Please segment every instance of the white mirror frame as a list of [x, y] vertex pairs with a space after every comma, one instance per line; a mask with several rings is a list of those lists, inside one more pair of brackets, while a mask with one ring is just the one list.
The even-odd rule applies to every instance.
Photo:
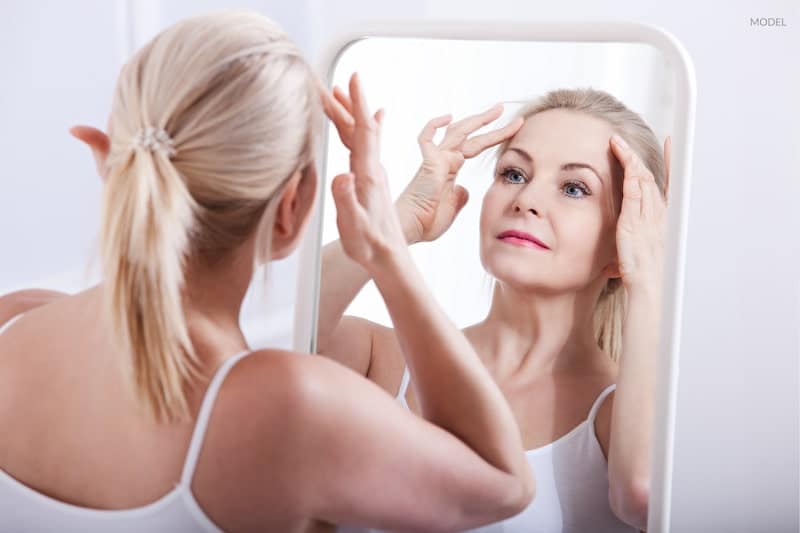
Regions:
[[[427, 21], [378, 21], [362, 24], [337, 37], [321, 58], [320, 71], [324, 73], [323, 81], [330, 87], [339, 58], [349, 46], [362, 39], [378, 37], [445, 39], [453, 40], [644, 43], [654, 46], [663, 53], [675, 73], [676, 106], [670, 167], [670, 198], [665, 249], [664, 282], [665, 291], [663, 296], [654, 410], [654, 419], [663, 422], [654, 424], [653, 430], [651, 482], [647, 531], [651, 533], [667, 533], [670, 529], [670, 514], [676, 398], [681, 333], [684, 275], [694, 135], [696, 91], [694, 68], [687, 51], [674, 36], [657, 27], [635, 23], [606, 21], [558, 21], [525, 23], [496, 21], [486, 22]], [[315, 354], [320, 282], [323, 208], [326, 189], [328, 130], [326, 126], [320, 149], [320, 185], [318, 193], [318, 207], [299, 249], [299, 270], [295, 316], [294, 349]]]

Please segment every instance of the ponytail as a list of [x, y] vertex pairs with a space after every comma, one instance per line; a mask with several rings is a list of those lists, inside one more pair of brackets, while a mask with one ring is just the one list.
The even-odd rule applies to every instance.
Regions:
[[188, 416], [188, 406], [183, 384], [198, 375], [198, 362], [190, 341], [182, 304], [183, 270], [195, 204], [183, 181], [170, 160], [168, 149], [156, 149], [146, 142], [133, 143], [126, 162], [115, 166], [115, 172], [109, 176], [105, 191], [101, 238], [105, 277], [105, 315], [110, 321], [114, 338], [120, 342], [119, 349], [126, 354], [125, 367], [137, 396], [144, 399], [147, 412], [158, 420], [179, 420]]
[[120, 72], [109, 119], [110, 151], [104, 196], [100, 242], [104, 274], [104, 311], [135, 397], [157, 421], [179, 421], [190, 417], [187, 396], [205, 372], [192, 344], [185, 313], [184, 277], [187, 266], [214, 267], [255, 239], [255, 256], [262, 261], [270, 261], [270, 239], [283, 185], [296, 170], [312, 166], [323, 117], [315, 75], [300, 52], [276, 24], [259, 13], [235, 10], [188, 18], [169, 27], [133, 55]]
[[619, 362], [620, 355], [622, 350], [622, 329], [626, 307], [626, 294], [619, 278], [612, 278], [607, 281], [597, 301], [593, 315], [594, 334], [598, 345], [614, 362]]

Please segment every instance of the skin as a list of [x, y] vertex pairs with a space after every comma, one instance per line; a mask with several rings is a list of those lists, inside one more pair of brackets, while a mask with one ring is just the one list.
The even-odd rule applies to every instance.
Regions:
[[[395, 340], [411, 363], [422, 417], [412, 415], [372, 382], [329, 360], [282, 350], [257, 350], [233, 367], [217, 397], [191, 487], [196, 500], [213, 521], [227, 531], [332, 531], [334, 522], [413, 531], [444, 531], [470, 528], [516, 514], [531, 502], [535, 487], [512, 411], [469, 343], [438, 308], [409, 256], [401, 222], [395, 215], [377, 154], [380, 126], [369, 112], [356, 76], [349, 87], [354, 120], [350, 173], [336, 177], [333, 188], [342, 247], [350, 260], [375, 280], [396, 323]], [[181, 423], [161, 424], [145, 419], [113, 357], [116, 349], [100, 317], [103, 284], [74, 295], [43, 298], [38, 306], [25, 305], [24, 292], [0, 297], [0, 310], [28, 310], [0, 338], [0, 469], [43, 494], [81, 507], [123, 510], [152, 503], [172, 490], [179, 479], [196, 415], [209, 379], [224, 360], [248, 347], [239, 326], [239, 309], [252, 277], [256, 229], [250, 238], [212, 269], [191, 261], [186, 268], [184, 312], [205, 380], [186, 385], [192, 419]], [[270, 260], [287, 257], [296, 247], [314, 207], [318, 176], [310, 170], [293, 174], [279, 200]], [[93, 128], [78, 127], [72, 133], [91, 147], [101, 176], [106, 177], [107, 135]], [[451, 388], [443, 392], [439, 384], [448, 375]], [[466, 412], [481, 413], [467, 422]]]
[[[464, 160], [506, 139], [511, 139], [482, 202], [480, 225], [480, 259], [485, 269], [498, 279], [487, 318], [462, 330], [510, 403], [527, 449], [537, 448], [558, 439], [584, 420], [593, 401], [606, 386], [617, 382], [617, 387], [600, 405], [594, 428], [609, 468], [609, 503], [619, 519], [642, 530], [646, 529], [655, 370], [666, 205], [651, 174], [631, 149], [612, 140], [614, 132], [604, 120], [568, 110], [550, 110], [512, 123], [498, 131], [474, 137], [468, 135], [500, 116], [497, 107], [449, 126], [441, 145], [432, 144], [434, 130], [450, 123], [448, 115], [431, 120], [418, 138], [425, 162], [395, 203], [409, 243], [433, 240], [446, 231], [468, 198], [464, 189], [453, 182]], [[405, 365], [391, 329], [359, 318], [341, 315], [369, 277], [346, 260], [335, 241], [324, 249], [318, 351], [361, 372], [393, 394], [398, 388]], [[609, 278], [621, 278], [630, 303], [623, 325], [622, 355], [617, 365], [593, 341], [590, 310]], [[347, 113], [352, 103], [336, 90], [327, 104], [327, 112], [338, 126], [343, 142], [347, 144]], [[532, 233], [550, 247], [549, 251], [522, 247], [498, 240], [497, 234], [512, 228]], [[418, 409], [413, 385], [406, 396], [412, 410]], [[563, 165], [579, 162], [594, 168], [567, 168]], [[667, 138], [664, 155], [668, 165], [671, 141]]]

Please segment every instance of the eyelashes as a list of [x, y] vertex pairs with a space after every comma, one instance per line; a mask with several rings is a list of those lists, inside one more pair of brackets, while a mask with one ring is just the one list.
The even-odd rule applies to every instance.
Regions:
[[[498, 171], [497, 175], [502, 178], [505, 183], [515, 185], [527, 183], [529, 180], [525, 177], [524, 172], [517, 168], [513, 167], [505, 167]], [[565, 196], [576, 199], [581, 199], [592, 195], [591, 191], [585, 183], [581, 181], [572, 180], [568, 180], [563, 183], [561, 188], [562, 192], [566, 189], [576, 189], [582, 192], [579, 196], [564, 193]]]

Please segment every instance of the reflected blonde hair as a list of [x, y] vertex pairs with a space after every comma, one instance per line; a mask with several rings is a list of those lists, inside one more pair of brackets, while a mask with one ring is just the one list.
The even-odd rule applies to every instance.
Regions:
[[[536, 114], [553, 109], [561, 109], [579, 112], [601, 119], [608, 123], [616, 133], [620, 135], [640, 157], [645, 165], [652, 173], [663, 198], [665, 198], [665, 163], [661, 145], [653, 131], [638, 114], [632, 111], [612, 95], [604, 91], [590, 88], [581, 89], [559, 89], [551, 91], [523, 107], [517, 115], [526, 120]], [[622, 341], [622, 325], [627, 305], [626, 295], [620, 278], [607, 279], [593, 311], [593, 323], [595, 338], [599, 347], [615, 361], [619, 360]], [[617, 214], [620, 207], [622, 184], [622, 174], [613, 177], [620, 193], [612, 195], [610, 208], [611, 212]], [[510, 139], [501, 145], [498, 151], [498, 157], [504, 153], [509, 145]]]
[[[269, 260], [271, 234], [278, 201], [289, 176], [312, 169], [316, 139], [322, 123], [316, 78], [298, 49], [275, 23], [258, 13], [236, 10], [188, 18], [166, 29], [136, 53], [121, 70], [114, 95], [110, 123], [111, 148], [108, 161], [109, 173], [104, 191], [100, 245], [103, 263], [105, 315], [124, 355], [125, 369], [138, 398], [157, 421], [177, 421], [190, 417], [186, 388], [201, 376], [199, 362], [191, 342], [184, 313], [183, 283], [186, 264], [214, 265], [257, 231], [256, 262]], [[156, 132], [161, 142], [141, 142], [144, 132]]]

